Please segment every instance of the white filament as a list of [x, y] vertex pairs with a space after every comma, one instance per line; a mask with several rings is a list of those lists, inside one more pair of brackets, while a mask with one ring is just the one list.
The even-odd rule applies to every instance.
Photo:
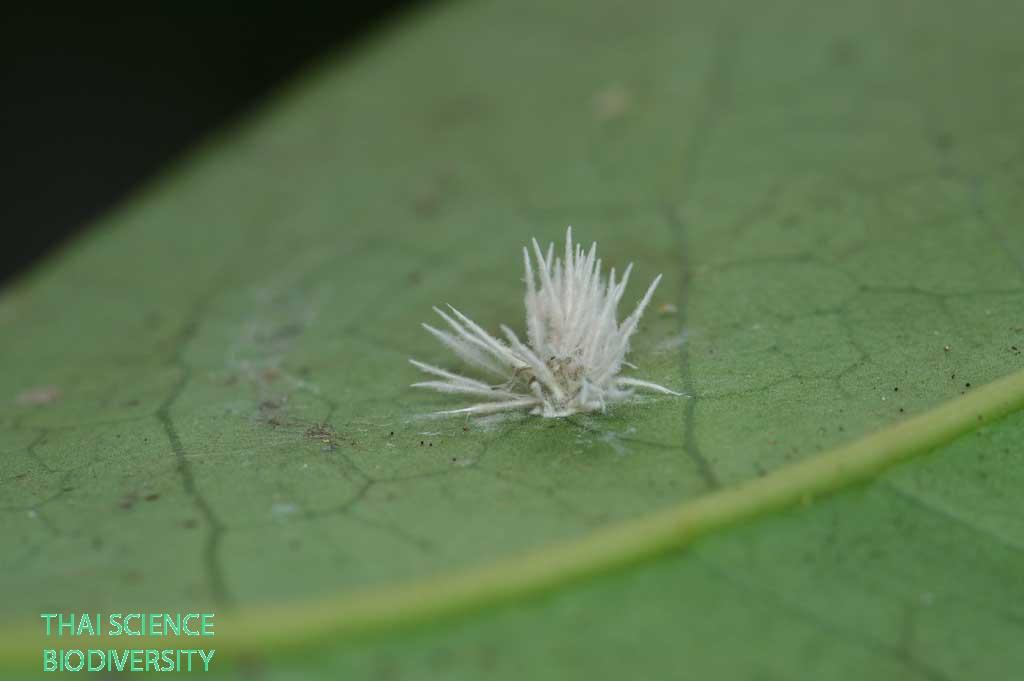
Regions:
[[553, 243], [544, 254], [535, 238], [531, 250], [524, 247], [527, 343], [522, 342], [511, 328], [501, 325], [505, 340], [497, 339], [450, 305], [449, 312], [433, 308], [451, 329], [441, 330], [424, 323], [424, 328], [469, 365], [502, 380], [493, 385], [411, 359], [411, 364], [438, 379], [412, 384], [416, 387], [483, 398], [482, 402], [440, 414], [486, 414], [502, 411], [528, 409], [530, 413], [550, 417], [562, 417], [581, 412], [604, 411], [607, 405], [630, 398], [635, 387], [672, 395], [682, 394], [657, 384], [619, 375], [624, 366], [633, 367], [624, 360], [629, 350], [629, 341], [662, 276], [656, 276], [632, 313], [619, 324], [616, 310], [626, 288], [632, 267], [631, 263], [618, 281], [614, 267], [605, 281], [594, 243], [585, 253], [579, 244], [573, 245], [571, 227], [567, 228], [564, 258], [555, 258]]

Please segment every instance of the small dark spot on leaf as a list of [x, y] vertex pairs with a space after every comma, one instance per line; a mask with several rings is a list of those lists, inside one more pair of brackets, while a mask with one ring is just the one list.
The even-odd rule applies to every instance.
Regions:
[[475, 122], [486, 117], [493, 107], [491, 103], [482, 94], [474, 92], [466, 92], [449, 96], [428, 112], [428, 123], [430, 128], [443, 131], [458, 128]]
[[898, 387], [894, 387], [894, 392], [898, 392], [899, 388]]
[[246, 679], [253, 679], [264, 678], [266, 663], [263, 657], [256, 653], [246, 653], [238, 656], [239, 677]]
[[[293, 323], [283, 325], [274, 330], [266, 340], [274, 341], [287, 339], [298, 335], [302, 333], [304, 329], [304, 325], [300, 323]], [[276, 370], [274, 370], [276, 375]]]
[[420, 446], [424, 446], [424, 441], [421, 440], [419, 443]]
[[70, 492], [74, 490], [74, 486], [65, 486], [60, 490], [63, 492]]
[[861, 57], [859, 48], [856, 43], [846, 39], [840, 39], [833, 43], [830, 49], [830, 59], [833, 65], [839, 67], [852, 65], [857, 63]]
[[972, 383], [968, 382], [964, 384], [966, 388], [970, 388]]
[[151, 502], [156, 500], [160, 498], [160, 494], [158, 493], [150, 493], [143, 498], [147, 501]]
[[416, 216], [422, 218], [431, 218], [438, 214], [441, 208], [443, 199], [442, 192], [438, 187], [432, 186], [417, 192], [411, 201], [413, 211]]
[[947, 132], [937, 132], [934, 138], [935, 147], [942, 151], [950, 149], [953, 145], [953, 136]]

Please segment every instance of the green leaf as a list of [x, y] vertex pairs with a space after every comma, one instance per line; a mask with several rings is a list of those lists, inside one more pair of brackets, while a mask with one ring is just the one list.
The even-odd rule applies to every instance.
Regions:
[[[1011, 3], [893, 6], [834, 2], [715, 7], [686, 3], [452, 4], [416, 17], [355, 56], [324, 65], [253, 117], [209, 143], [0, 300], [0, 576], [0, 667], [39, 669], [40, 612], [215, 611], [221, 675], [326, 678], [1012, 678], [1024, 664], [1024, 524], [1020, 514], [1022, 414], [991, 420], [1019, 404], [1024, 342], [1024, 256], [1020, 7]], [[522, 324], [521, 246], [532, 236], [557, 239], [568, 223], [618, 268], [634, 260], [638, 280], [666, 276], [632, 350], [638, 376], [681, 389], [688, 398], [649, 397], [603, 416], [434, 421], [422, 415], [460, 402], [405, 387], [418, 378], [407, 357], [455, 366], [420, 326], [434, 304], [453, 303], [487, 327]], [[702, 539], [674, 553], [690, 537], [627, 532], [728, 499], [732, 528], [702, 520]], [[862, 474], [825, 472], [829, 461], [860, 462], [850, 452], [881, 459]], [[848, 487], [885, 464], [955, 439], [862, 485]], [[772, 504], [756, 495], [788, 484]]]

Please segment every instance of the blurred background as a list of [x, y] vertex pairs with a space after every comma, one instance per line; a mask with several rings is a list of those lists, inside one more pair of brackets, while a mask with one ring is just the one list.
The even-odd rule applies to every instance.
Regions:
[[3, 151], [1, 221], [5, 247], [0, 248], [0, 283], [10, 281], [94, 219], [208, 133], [253, 106], [305, 66], [332, 49], [348, 49], [425, 2], [421, 0], [381, 0], [377, 2], [307, 3], [300, 10], [280, 11], [279, 3], [141, 3], [107, 8], [93, 3], [67, 3], [67, 7], [9, 6], [0, 11], [0, 147]]

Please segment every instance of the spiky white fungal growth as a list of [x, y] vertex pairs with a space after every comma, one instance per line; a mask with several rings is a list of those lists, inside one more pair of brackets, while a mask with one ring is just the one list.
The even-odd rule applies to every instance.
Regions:
[[564, 259], [554, 257], [553, 242], [544, 254], [535, 238], [532, 242], [533, 254], [524, 246], [526, 293], [525, 300], [528, 343], [523, 343], [507, 325], [500, 326], [506, 341], [494, 337], [449, 304], [449, 312], [433, 308], [451, 329], [443, 331], [427, 324], [422, 326], [466, 363], [501, 380], [494, 384], [459, 375], [411, 358], [411, 364], [438, 379], [412, 384], [417, 387], [481, 398], [479, 403], [439, 414], [484, 414], [521, 409], [546, 417], [562, 417], [581, 412], [604, 411], [607, 405], [631, 397], [636, 387], [672, 395], [681, 394], [659, 385], [619, 375], [624, 366], [633, 367], [624, 360], [629, 350], [629, 341], [662, 276], [655, 278], [633, 312], [619, 324], [616, 310], [625, 290], [632, 267], [631, 263], [618, 281], [614, 267], [605, 281], [594, 243], [585, 254], [580, 244], [573, 245], [571, 227], [567, 228]]

